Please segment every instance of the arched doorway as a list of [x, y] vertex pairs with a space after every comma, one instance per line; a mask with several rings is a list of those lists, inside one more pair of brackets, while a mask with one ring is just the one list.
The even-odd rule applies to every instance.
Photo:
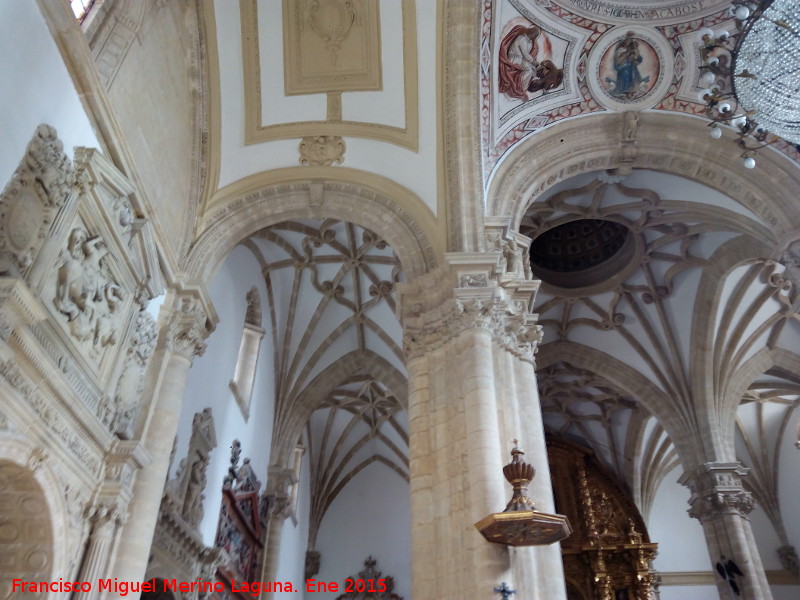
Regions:
[[[53, 568], [53, 529], [47, 502], [42, 489], [31, 471], [15, 463], [8, 461], [0, 461], [0, 538], [0, 555], [3, 559], [0, 563], [0, 599], [16, 597], [19, 592], [12, 591], [12, 580], [35, 581], [51, 580]], [[45, 598], [48, 594], [44, 592], [31, 594], [29, 598]]]

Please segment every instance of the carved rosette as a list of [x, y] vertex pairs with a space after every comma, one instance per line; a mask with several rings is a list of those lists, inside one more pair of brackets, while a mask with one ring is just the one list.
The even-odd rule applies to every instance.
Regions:
[[42, 124], [37, 129], [20, 164], [0, 197], [0, 272], [12, 275], [27, 274], [46, 238], [56, 212], [76, 188], [76, 176], [74, 167], [64, 151], [55, 128]]
[[744, 489], [742, 480], [747, 474], [749, 470], [738, 463], [722, 463], [717, 462], [704, 464], [693, 474], [685, 474], [680, 481], [688, 486], [692, 493], [689, 501], [690, 507], [687, 511], [691, 517], [696, 518], [702, 522], [708, 520], [728, 515], [735, 515], [745, 518], [754, 508], [756, 503], [753, 494]]

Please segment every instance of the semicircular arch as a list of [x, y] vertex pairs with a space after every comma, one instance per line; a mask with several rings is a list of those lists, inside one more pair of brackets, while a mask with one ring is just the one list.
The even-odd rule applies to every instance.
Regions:
[[[64, 498], [64, 485], [56, 476], [46, 456], [42, 455], [41, 450], [20, 436], [12, 435], [0, 435], [0, 478], [17, 482], [18, 486], [1, 486], [5, 493], [14, 494], [17, 487], [19, 500], [25, 503], [25, 496], [32, 501], [15, 513], [7, 497], [3, 499], [11, 516], [9, 523], [13, 524], [15, 514], [23, 515], [37, 537], [29, 539], [21, 537], [19, 541], [22, 546], [14, 548], [14, 552], [22, 552], [23, 546], [36, 555], [37, 560], [47, 560], [40, 569], [47, 572], [45, 579], [50, 580], [57, 574], [69, 572], [69, 562], [70, 550], [68, 546], [70, 537], [69, 516]], [[4, 540], [0, 539], [0, 550], [7, 554], [9, 548], [2, 548]], [[4, 539], [10, 536], [12, 532], [5, 532]], [[37, 464], [36, 469], [31, 468], [32, 461]], [[35, 548], [37, 540], [42, 548]], [[39, 498], [43, 500], [40, 507]]]
[[197, 236], [183, 267], [189, 278], [209, 281], [226, 256], [238, 243], [260, 230], [283, 221], [302, 218], [335, 219], [354, 223], [370, 230], [385, 240], [395, 251], [407, 276], [412, 279], [435, 267], [443, 251], [443, 236], [437, 234], [435, 217], [428, 207], [413, 193], [391, 180], [366, 172], [338, 167], [292, 167], [253, 175], [221, 190], [210, 205], [204, 216]]
[[[710, 137], [698, 118], [667, 112], [640, 112], [635, 134], [636, 146], [634, 161], [627, 164], [634, 169], [645, 169], [673, 174], [708, 186], [730, 197], [757, 215], [780, 236], [792, 235], [792, 224], [800, 221], [800, 209], [794, 201], [796, 191], [800, 186], [800, 170], [790, 158], [770, 148], [760, 153], [756, 170], [739, 169], [739, 149], [732, 139], [715, 140]], [[560, 122], [541, 132], [524, 138], [499, 162], [489, 181], [486, 205], [486, 216], [510, 218], [511, 227], [517, 231], [527, 208], [544, 193], [560, 182], [581, 174], [623, 167], [621, 145], [624, 116], [615, 112], [583, 116]]]

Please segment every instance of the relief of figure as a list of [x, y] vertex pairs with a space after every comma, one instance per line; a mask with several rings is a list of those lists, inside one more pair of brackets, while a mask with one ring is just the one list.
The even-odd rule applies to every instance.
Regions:
[[519, 278], [525, 278], [525, 269], [522, 254], [522, 250], [513, 239], [503, 246], [503, 254], [506, 261], [506, 273], [510, 273]]
[[540, 41], [550, 47], [542, 31], [537, 25], [528, 26], [518, 25], [511, 29], [501, 42], [499, 50], [499, 91], [512, 99], [529, 100], [528, 94], [553, 89], [561, 85], [563, 81], [563, 70], [559, 68], [550, 60], [538, 60]]
[[68, 317], [73, 335], [83, 342], [90, 336], [90, 317], [86, 314], [88, 295], [88, 291], [85, 286], [84, 277], [85, 270], [84, 266], [85, 258], [83, 247], [88, 238], [87, 232], [82, 228], [76, 228], [70, 234], [67, 251], [69, 255], [58, 271], [56, 290], [56, 296], [54, 303], [57, 309]]
[[202, 503], [205, 497], [203, 493], [207, 483], [206, 472], [207, 459], [201, 458], [194, 462], [190, 470], [189, 479], [186, 489], [182, 514], [189, 524], [195, 526], [199, 524], [202, 519], [203, 513]]
[[124, 299], [124, 292], [107, 274], [102, 261], [108, 255], [108, 250], [100, 236], [90, 238], [87, 231], [81, 227], [76, 227], [70, 234], [67, 249], [66, 258], [58, 270], [57, 275], [54, 305], [58, 311], [67, 316], [71, 332], [80, 342], [92, 339], [93, 345], [103, 347], [117, 343], [116, 335], [110, 318]]

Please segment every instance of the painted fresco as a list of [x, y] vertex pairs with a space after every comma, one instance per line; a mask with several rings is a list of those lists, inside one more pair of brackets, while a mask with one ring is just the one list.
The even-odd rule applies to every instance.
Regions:
[[644, 97], [653, 87], [659, 78], [660, 62], [654, 49], [649, 43], [632, 32], [628, 32], [624, 37], [605, 51], [601, 60], [599, 71], [600, 80], [606, 92], [617, 100], [625, 102], [632, 102]]

